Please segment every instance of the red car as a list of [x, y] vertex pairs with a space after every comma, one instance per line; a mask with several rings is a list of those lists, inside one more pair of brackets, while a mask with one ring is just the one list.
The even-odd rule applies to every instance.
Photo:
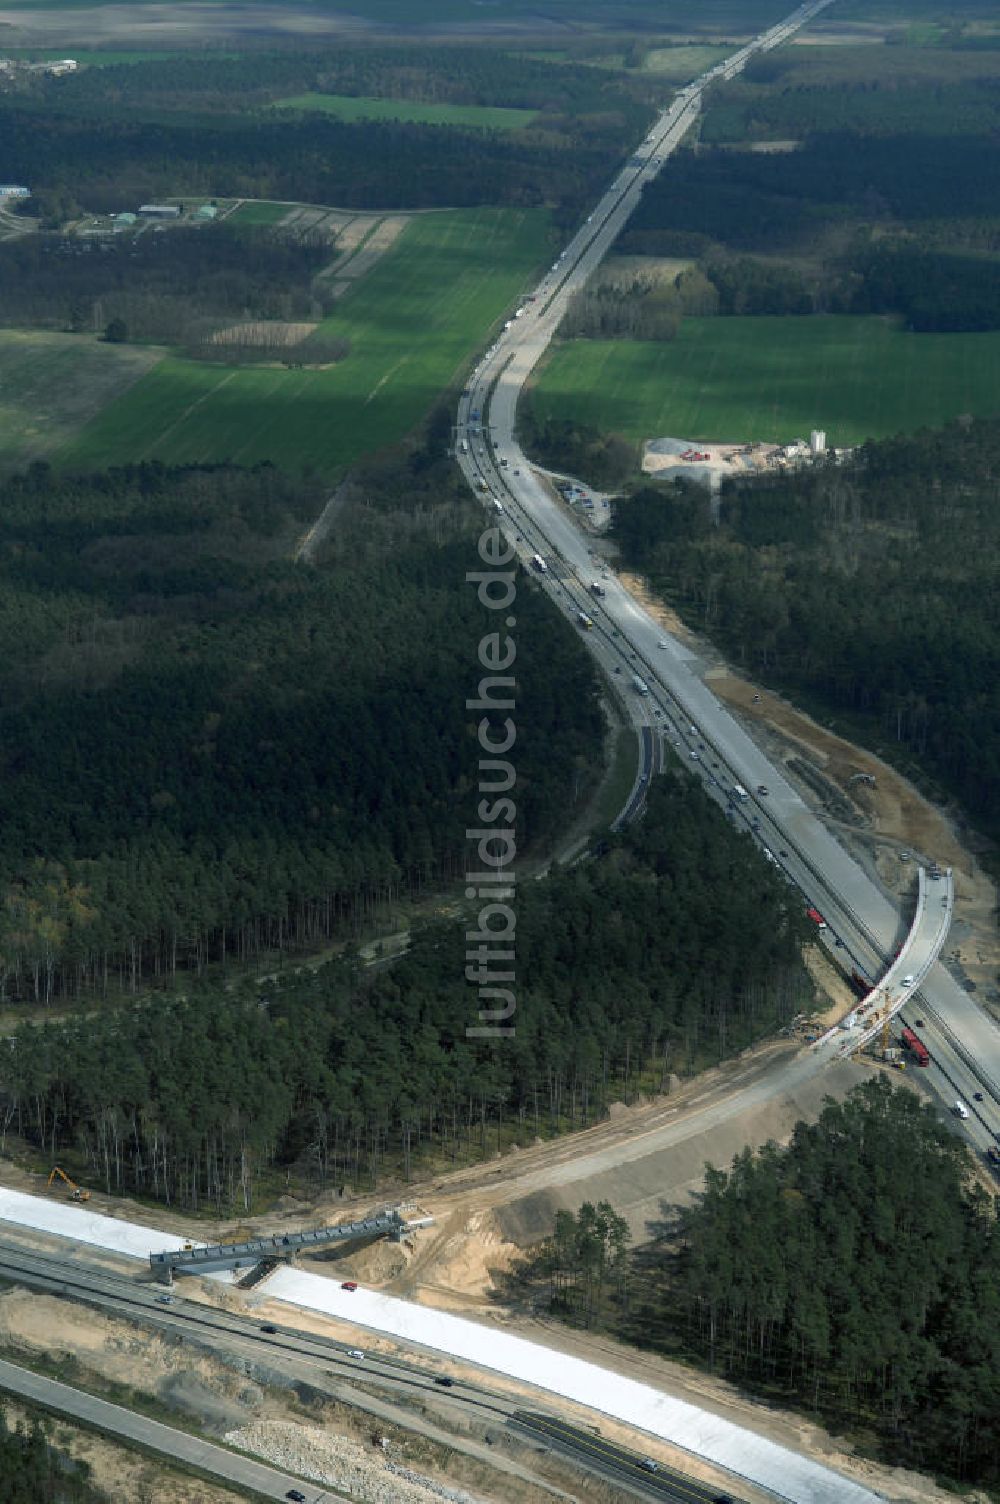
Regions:
[[347, 1281], [342, 1283], [341, 1288], [344, 1290], [352, 1292], [358, 1290], [358, 1284], [354, 1281]]

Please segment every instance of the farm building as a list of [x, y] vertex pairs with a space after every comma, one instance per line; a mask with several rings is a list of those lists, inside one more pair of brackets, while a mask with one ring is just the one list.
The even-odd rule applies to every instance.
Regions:
[[26, 187], [21, 185], [7, 184], [0, 184], [0, 198], [10, 197], [13, 198], [25, 198], [30, 197], [30, 190]]
[[136, 224], [138, 216], [132, 212], [124, 211], [114, 216], [116, 225], [123, 227], [128, 227]]
[[218, 209], [216, 205], [212, 204], [204, 204], [196, 210], [193, 217], [196, 221], [205, 222], [214, 220], [218, 214]]
[[175, 205], [140, 204], [138, 214], [146, 218], [173, 219], [180, 217], [180, 208]]

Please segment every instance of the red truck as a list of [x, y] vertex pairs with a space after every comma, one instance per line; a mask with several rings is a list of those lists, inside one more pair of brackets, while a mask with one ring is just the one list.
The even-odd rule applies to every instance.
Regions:
[[806, 916], [814, 922], [820, 930], [828, 928], [827, 923], [823, 917], [816, 908], [809, 906], [806, 911]]
[[922, 1041], [910, 1028], [904, 1027], [902, 1034], [902, 1040], [904, 1045], [913, 1056], [917, 1065], [925, 1068], [930, 1062], [929, 1053]]

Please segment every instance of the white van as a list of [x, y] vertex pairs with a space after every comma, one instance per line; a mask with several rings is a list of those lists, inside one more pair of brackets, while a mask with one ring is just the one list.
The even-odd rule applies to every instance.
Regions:
[[963, 1120], [967, 1120], [970, 1116], [969, 1109], [961, 1100], [957, 1100], [954, 1106], [954, 1114]]

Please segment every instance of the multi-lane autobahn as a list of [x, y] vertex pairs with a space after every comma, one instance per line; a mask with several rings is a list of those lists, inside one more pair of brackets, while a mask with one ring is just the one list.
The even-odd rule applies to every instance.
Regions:
[[[516, 408], [524, 383], [549, 345], [573, 293], [581, 289], [613, 243], [649, 182], [682, 140], [699, 112], [703, 92], [719, 77], [732, 77], [754, 54], [777, 45], [831, 2], [814, 0], [680, 92], [535, 289], [528, 294], [476, 368], [458, 405], [457, 446], [462, 469], [527, 567], [572, 620], [584, 612], [595, 625], [584, 636], [603, 671], [621, 690], [634, 722], [643, 734], [643, 776], [654, 772], [657, 743], [665, 730], [679, 756], [718, 794], [742, 784], [750, 795], [736, 813], [830, 923], [831, 932], [871, 977], [881, 976], [909, 927], [895, 904], [811, 811], [792, 784], [709, 689], [696, 655], [657, 624], [612, 574], [597, 569], [585, 533], [529, 463], [516, 440]], [[982, 1152], [1000, 1135], [1000, 1031], [940, 962], [930, 969], [912, 1005], [924, 1020], [928, 1047], [947, 1061], [949, 1095], [981, 1100], [963, 1130]], [[634, 674], [648, 686], [648, 695], [635, 691]]]
[[[489, 1389], [483, 1382], [450, 1376], [436, 1365], [357, 1348], [289, 1324], [251, 1322], [243, 1315], [185, 1299], [84, 1258], [70, 1258], [0, 1241], [0, 1278], [55, 1296], [75, 1299], [119, 1318], [154, 1326], [164, 1334], [254, 1363], [256, 1373], [282, 1372], [291, 1379], [317, 1387], [320, 1374], [349, 1386], [359, 1381], [406, 1407], [424, 1410], [429, 1399], [495, 1427], [506, 1427], [562, 1454], [589, 1471], [623, 1484], [636, 1497], [673, 1504], [713, 1504], [723, 1496], [736, 1504], [735, 1496], [602, 1437], [598, 1431], [575, 1425], [542, 1410], [525, 1410], [515, 1397]], [[187, 1436], [188, 1450], [172, 1449], [176, 1434], [138, 1415], [128, 1424], [126, 1411], [110, 1417], [111, 1406], [77, 1391], [42, 1393], [17, 1388], [19, 1382], [31, 1383], [36, 1376], [12, 1368], [0, 1374], [0, 1390], [8, 1388], [111, 1433], [220, 1476], [268, 1497], [281, 1498], [301, 1480], [282, 1475]], [[314, 1487], [307, 1497], [318, 1502], [332, 1496]]]

